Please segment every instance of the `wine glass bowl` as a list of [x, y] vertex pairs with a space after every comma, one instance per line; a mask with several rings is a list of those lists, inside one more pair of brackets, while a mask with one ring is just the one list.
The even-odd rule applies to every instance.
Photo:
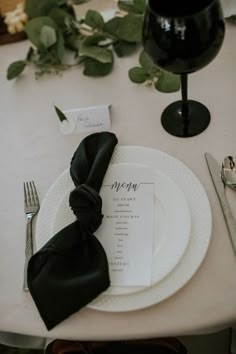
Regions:
[[210, 114], [207, 108], [199, 102], [188, 100], [187, 93], [187, 82], [188, 74], [200, 70], [211, 62], [217, 55], [223, 43], [225, 29], [222, 8], [219, 0], [149, 0], [146, 9], [143, 28], [143, 45], [146, 52], [157, 66], [169, 72], [181, 75], [182, 100], [175, 102], [166, 108], [162, 115], [161, 121], [164, 128], [171, 134], [176, 136], [187, 137], [197, 135], [208, 127], [210, 120]]

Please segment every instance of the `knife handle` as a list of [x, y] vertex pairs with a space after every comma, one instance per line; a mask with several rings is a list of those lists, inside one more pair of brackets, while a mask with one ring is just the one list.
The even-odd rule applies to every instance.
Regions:
[[226, 222], [227, 227], [230, 237], [235, 256], [236, 254], [236, 223], [233, 215], [229, 204], [226, 198], [226, 197], [222, 199], [221, 200], [221, 205], [223, 212], [224, 217]]

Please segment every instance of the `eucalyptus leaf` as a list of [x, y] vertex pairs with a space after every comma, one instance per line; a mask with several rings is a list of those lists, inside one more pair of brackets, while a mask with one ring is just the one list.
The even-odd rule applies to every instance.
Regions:
[[115, 36], [122, 22], [122, 18], [120, 17], [115, 17], [111, 19], [105, 23], [104, 27], [104, 31], [110, 34]]
[[104, 26], [104, 20], [101, 14], [98, 12], [94, 10], [88, 10], [85, 17], [85, 23], [89, 26], [93, 28], [103, 28]]
[[25, 31], [28, 37], [28, 38], [31, 42], [33, 44], [38, 48], [42, 47], [41, 36], [41, 30], [44, 26], [48, 26], [53, 28], [56, 29], [57, 27], [55, 23], [50, 17], [44, 16], [42, 17], [38, 17], [27, 22], [26, 26], [25, 27]]
[[102, 77], [107, 75], [112, 71], [113, 65], [113, 61], [110, 63], [102, 63], [96, 60], [89, 58], [87, 58], [84, 63], [84, 69], [83, 74], [86, 76], [98, 77]]
[[131, 69], [130, 68], [128, 75], [129, 73], [129, 77], [132, 82], [140, 84], [145, 82], [146, 80], [150, 78], [150, 76], [145, 72], [143, 68], [139, 67], [135, 67]]
[[165, 93], [170, 93], [178, 91], [180, 88], [180, 79], [179, 75], [175, 75], [170, 73], [164, 72], [162, 71], [160, 76], [158, 80], [155, 84], [155, 88], [159, 91]]
[[138, 14], [143, 14], [145, 10], [146, 4], [146, 0], [129, 0], [131, 1], [123, 0], [119, 0], [118, 3], [118, 7], [122, 10], [129, 12], [132, 12]]
[[68, 120], [64, 113], [56, 106], [54, 104], [54, 107], [59, 119], [60, 119], [61, 122], [65, 121], [63, 120]]
[[47, 48], [51, 47], [52, 45], [56, 43], [57, 39], [57, 37], [55, 29], [53, 27], [45, 25], [41, 28], [40, 39], [41, 43]]
[[154, 64], [150, 57], [148, 56], [144, 50], [143, 50], [140, 55], [139, 60], [140, 65], [142, 66], [145, 71], [146, 72], [150, 74], [154, 73], [158, 71], [158, 69]]
[[134, 0], [133, 3], [134, 8], [137, 13], [143, 14], [145, 12], [146, 6], [146, 0]]
[[129, 12], [133, 12], [134, 10], [133, 1], [131, 0], [130, 1], [124, 0], [119, 0], [118, 2], [118, 6], [120, 10], [126, 11]]
[[54, 8], [49, 12], [48, 16], [53, 19], [57, 26], [60, 30], [65, 31], [67, 28], [66, 23], [66, 19], [68, 19], [68, 18], [72, 20], [73, 18], [73, 16], [67, 12], [67, 11], [61, 8]]
[[129, 55], [133, 53], [137, 50], [137, 43], [130, 43], [123, 41], [118, 41], [118, 42], [114, 44], [114, 50], [118, 57], [124, 57]]
[[87, 46], [95, 45], [100, 44], [98, 43], [107, 39], [105, 38], [107, 38], [105, 34], [98, 34], [96, 33], [92, 35], [87, 37], [83, 42], [84, 45]]
[[80, 48], [79, 52], [81, 57], [82, 56], [83, 56], [91, 58], [96, 60], [102, 63], [110, 63], [113, 61], [113, 57], [112, 52], [110, 49], [102, 48], [98, 46], [92, 45], [94, 46], [86, 46], [83, 44]]
[[131, 13], [120, 19], [120, 24], [117, 29], [116, 32], [117, 37], [122, 40], [133, 43], [137, 43], [141, 42], [142, 36], [142, 30], [143, 16], [137, 15]]
[[43, 16], [48, 15], [48, 14], [52, 8], [53, 8], [66, 4], [66, 0], [25, 0], [25, 11], [30, 19]]
[[21, 74], [25, 68], [26, 66], [26, 62], [22, 60], [18, 60], [10, 64], [7, 71], [7, 79], [10, 80], [15, 78]]
[[65, 47], [73, 51], [78, 51], [81, 45], [81, 41], [79, 37], [75, 34], [71, 34], [65, 37], [64, 38], [65, 43]]
[[131, 14], [128, 14], [124, 17], [115, 17], [105, 23], [104, 30], [114, 36], [118, 37], [118, 39], [131, 43], [136, 43], [141, 42], [142, 34], [142, 30], [143, 16], [130, 13]]
[[57, 56], [61, 63], [62, 61], [62, 60], [65, 54], [65, 51], [64, 38], [61, 32], [59, 30], [58, 34], [57, 38], [58, 38], [56, 45], [56, 50]]

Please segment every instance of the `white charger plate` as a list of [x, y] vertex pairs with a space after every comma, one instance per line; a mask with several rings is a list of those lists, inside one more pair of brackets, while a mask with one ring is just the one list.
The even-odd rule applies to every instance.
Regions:
[[[103, 293], [86, 306], [97, 310], [118, 312], [135, 310], [147, 307], [157, 303], [172, 295], [186, 284], [195, 273], [201, 264], [206, 254], [210, 242], [212, 221], [210, 205], [206, 194], [201, 184], [191, 170], [178, 160], [171, 156], [158, 150], [141, 147], [117, 147], [114, 152], [111, 163], [123, 163], [140, 164], [148, 166], [156, 170], [161, 171], [168, 176], [175, 182], [186, 197], [190, 212], [191, 218], [191, 236], [186, 250], [174, 268], [161, 280], [155, 283], [151, 286], [139, 291], [121, 295], [119, 294], [109, 294]], [[37, 240], [36, 247], [40, 248], [54, 233], [49, 234], [48, 231], [53, 229], [55, 224], [56, 216], [51, 217], [50, 212], [57, 204], [58, 194], [61, 200], [66, 197], [67, 191], [63, 195], [60, 184], [53, 184], [54, 191], [50, 198], [50, 205], [46, 203], [47, 199], [44, 200], [38, 219], [36, 230], [36, 236]], [[66, 219], [69, 216], [65, 213], [71, 213], [68, 207], [64, 214]], [[69, 178], [69, 173], [64, 173]], [[45, 214], [45, 209], [49, 212]], [[173, 235], [173, 244], [175, 240]], [[50, 193], [51, 188], [47, 195]]]
[[[154, 170], [155, 193], [154, 206], [154, 228], [152, 270], [152, 277], [151, 284], [153, 285], [165, 277], [177, 264], [183, 255], [187, 247], [190, 237], [191, 217], [187, 201], [183, 193], [176, 184], [167, 176], [160, 171]], [[49, 190], [44, 200], [38, 217], [36, 235], [36, 248], [39, 249], [54, 235], [63, 228], [74, 221], [75, 217], [69, 206], [69, 196], [71, 191], [75, 188], [68, 169], [67, 169], [56, 180]], [[143, 290], [145, 287], [123, 286], [112, 286], [104, 293], [114, 295], [131, 293]], [[102, 232], [101, 228], [94, 234], [99, 238], [99, 233]], [[129, 164], [135, 167], [144, 165], [136, 164]], [[123, 162], [115, 165], [122, 168]], [[107, 173], [109, 175], [109, 168]]]

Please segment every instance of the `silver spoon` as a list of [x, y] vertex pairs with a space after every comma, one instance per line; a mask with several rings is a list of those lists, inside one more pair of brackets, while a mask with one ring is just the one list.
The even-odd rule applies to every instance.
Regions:
[[231, 156], [227, 156], [224, 160], [222, 164], [221, 175], [222, 180], [224, 184], [233, 189], [236, 190], [236, 160]]

